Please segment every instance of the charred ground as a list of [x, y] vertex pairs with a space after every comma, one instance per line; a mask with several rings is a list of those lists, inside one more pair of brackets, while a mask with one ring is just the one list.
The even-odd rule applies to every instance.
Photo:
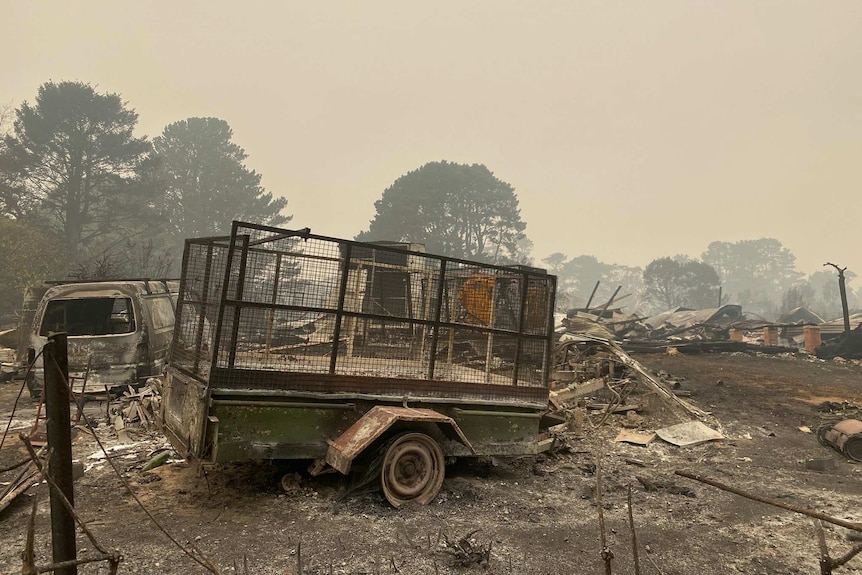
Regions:
[[[139, 470], [152, 451], [167, 444], [156, 432], [128, 432], [138, 443], [114, 459], [148, 509], [185, 544], [195, 545], [228, 574], [247, 559], [248, 573], [369, 573], [424, 573], [573, 574], [602, 572], [596, 497], [596, 457], [600, 458], [603, 478], [602, 501], [615, 573], [634, 573], [625, 502], [630, 485], [642, 573], [818, 573], [818, 549], [812, 520], [673, 475], [674, 469], [693, 471], [739, 488], [856, 522], [862, 520], [862, 467], [819, 444], [812, 432], [822, 421], [838, 417], [858, 417], [862, 398], [862, 367], [855, 364], [742, 354], [637, 355], [648, 369], [669, 374], [700, 408], [712, 412], [726, 440], [681, 448], [658, 441], [644, 447], [612, 442], [626, 416], [615, 415], [597, 429], [587, 429], [583, 437], [567, 436], [567, 446], [555, 453], [507, 462], [481, 460], [450, 465], [442, 491], [430, 506], [397, 510], [389, 506], [374, 487], [344, 493], [351, 485], [334, 474], [310, 480], [301, 469], [263, 463], [234, 464], [201, 469], [181, 461], [146, 472]], [[104, 546], [122, 551], [121, 573], [191, 573], [206, 572], [169, 543], [142, 512], [106, 463], [87, 458], [98, 449], [88, 431], [77, 432], [73, 452], [89, 469], [75, 484], [77, 508]], [[16, 500], [0, 517], [0, 572], [18, 573], [33, 496], [39, 499], [36, 532], [38, 563], [50, 560], [50, 531], [47, 490], [41, 485]], [[827, 542], [836, 555], [850, 549], [855, 535], [843, 528], [827, 526]], [[104, 405], [90, 404], [87, 413], [102, 423], [96, 431], [107, 444], [118, 444], [115, 431], [104, 423]], [[0, 467], [25, 456], [14, 433], [0, 452]], [[4, 417], [8, 417], [18, 390], [6, 383], [0, 389]], [[822, 472], [805, 469], [807, 459], [834, 460], [834, 469]], [[654, 429], [662, 423], [662, 414], [644, 412], [643, 429]], [[24, 423], [34, 406], [26, 399], [15, 420]], [[862, 572], [859, 556], [837, 572]], [[92, 545], [81, 535], [78, 542], [80, 554], [93, 553]], [[80, 573], [107, 572], [106, 566], [82, 566]], [[286, 481], [286, 493], [278, 485], [285, 472], [297, 473]], [[473, 533], [470, 543], [455, 551], [459, 539]]]

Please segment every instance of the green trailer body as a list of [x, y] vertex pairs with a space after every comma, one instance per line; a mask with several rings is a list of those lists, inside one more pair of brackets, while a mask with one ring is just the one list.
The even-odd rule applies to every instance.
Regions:
[[547, 410], [556, 278], [534, 268], [497, 266], [427, 254], [416, 244], [362, 243], [234, 221], [230, 236], [186, 240], [174, 339], [164, 387], [161, 417], [165, 433], [182, 455], [211, 463], [256, 459], [314, 459], [317, 472], [331, 467], [346, 474], [354, 462], [379, 454], [391, 475], [381, 483], [388, 499], [397, 505], [408, 500], [428, 501], [435, 482], [442, 482], [442, 457], [534, 455], [550, 445], [541, 432]]

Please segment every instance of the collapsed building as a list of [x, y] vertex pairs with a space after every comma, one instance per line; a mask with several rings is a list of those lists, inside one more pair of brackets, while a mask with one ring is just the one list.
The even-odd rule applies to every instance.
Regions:
[[724, 351], [759, 351], [769, 353], [795, 352], [803, 350], [826, 360], [839, 356], [848, 359], [862, 359], [862, 312], [849, 316], [850, 330], [846, 330], [844, 319], [825, 321], [815, 313], [803, 307], [797, 308], [772, 321], [748, 314], [737, 304], [727, 304], [719, 307], [698, 310], [678, 307], [647, 317], [625, 313], [621, 308], [611, 309], [604, 307], [596, 309], [583, 308], [573, 309], [559, 316], [556, 333], [584, 334], [618, 341], [628, 352], [660, 352], [671, 346], [681, 352]]

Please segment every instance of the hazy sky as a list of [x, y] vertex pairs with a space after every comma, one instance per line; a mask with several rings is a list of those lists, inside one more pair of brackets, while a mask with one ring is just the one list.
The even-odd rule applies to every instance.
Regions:
[[551, 253], [591, 254], [608, 263], [644, 266], [655, 258], [684, 252], [697, 258], [711, 242], [776, 237], [796, 255], [799, 270], [815, 272], [829, 259], [862, 275], [862, 194], [862, 1], [733, 1], [383, 2], [35, 2], [0, 0], [4, 22], [1, 102], [15, 106], [32, 99], [43, 81], [79, 80], [122, 95], [139, 114], [139, 135], [157, 136], [168, 123], [194, 116], [216, 116], [228, 121], [268, 191], [287, 197], [293, 226], [326, 235], [351, 237], [369, 225], [374, 202], [397, 177], [432, 160], [483, 164], [516, 189], [536, 262]]

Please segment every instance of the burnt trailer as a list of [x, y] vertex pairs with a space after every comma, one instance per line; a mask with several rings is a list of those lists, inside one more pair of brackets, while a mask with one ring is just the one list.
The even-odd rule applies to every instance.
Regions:
[[230, 236], [186, 240], [175, 331], [163, 392], [162, 421], [165, 433], [180, 454], [207, 463], [257, 459], [308, 459], [313, 475], [333, 469], [344, 474], [378, 465], [382, 491], [393, 505], [430, 502], [440, 489], [447, 461], [457, 457], [528, 455], [551, 447], [545, 434], [553, 335], [555, 277], [535, 268], [495, 266], [424, 253], [419, 244], [364, 243], [234, 221]]

